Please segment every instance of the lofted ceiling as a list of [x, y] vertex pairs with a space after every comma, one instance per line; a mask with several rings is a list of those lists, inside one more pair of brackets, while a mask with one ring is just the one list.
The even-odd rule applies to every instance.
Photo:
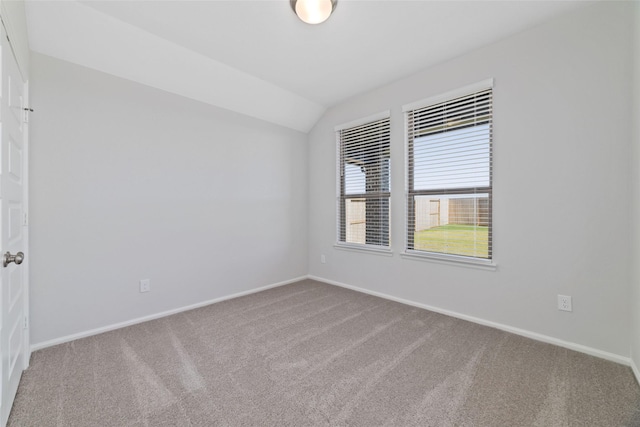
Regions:
[[584, 4], [580, 1], [521, 1], [339, 0], [337, 9], [329, 20], [319, 25], [307, 25], [296, 18], [287, 0], [175, 1], [163, 0], [121, 1], [27, 0], [26, 9], [30, 48], [35, 51], [303, 132], [309, 132], [326, 109], [346, 99], [529, 28]]

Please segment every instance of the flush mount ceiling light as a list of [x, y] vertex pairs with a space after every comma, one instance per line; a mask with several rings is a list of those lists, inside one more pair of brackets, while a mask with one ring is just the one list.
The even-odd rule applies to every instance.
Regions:
[[290, 5], [298, 17], [304, 22], [310, 24], [318, 24], [323, 22], [328, 19], [337, 6], [337, 0], [290, 0]]

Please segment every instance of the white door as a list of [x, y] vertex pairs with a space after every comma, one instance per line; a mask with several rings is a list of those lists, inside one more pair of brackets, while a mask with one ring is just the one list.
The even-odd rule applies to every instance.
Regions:
[[22, 372], [26, 365], [27, 342], [26, 337], [27, 326], [25, 305], [27, 300], [26, 289], [26, 265], [17, 263], [22, 261], [19, 256], [5, 266], [5, 253], [10, 252], [13, 256], [20, 252], [27, 256], [26, 199], [25, 195], [26, 181], [26, 117], [24, 96], [25, 86], [3, 27], [0, 44], [1, 56], [0, 126], [0, 263], [0, 352], [1, 356], [0, 413], [0, 422], [2, 426], [6, 424]]

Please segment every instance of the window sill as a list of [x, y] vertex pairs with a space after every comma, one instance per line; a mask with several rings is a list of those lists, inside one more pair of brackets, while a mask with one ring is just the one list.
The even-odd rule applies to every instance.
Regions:
[[335, 249], [357, 252], [369, 253], [377, 255], [388, 256], [393, 256], [393, 252], [388, 248], [371, 246], [352, 244], [337, 243], [333, 245]]
[[470, 268], [492, 271], [497, 270], [497, 264], [489, 260], [470, 259], [470, 258], [452, 255], [441, 255], [433, 253], [427, 253], [415, 251], [407, 251], [400, 254], [402, 258], [421, 261], [432, 262], [449, 265], [453, 265]]

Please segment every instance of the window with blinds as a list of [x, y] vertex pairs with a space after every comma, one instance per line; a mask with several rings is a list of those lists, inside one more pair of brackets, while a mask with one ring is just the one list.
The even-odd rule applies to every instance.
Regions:
[[389, 225], [390, 177], [390, 120], [388, 116], [361, 124], [336, 128], [338, 144], [338, 163], [337, 167], [339, 184], [337, 206], [337, 237], [338, 243], [388, 248], [390, 239]]
[[407, 124], [407, 252], [445, 254], [487, 260], [492, 260], [492, 81], [481, 83], [482, 89], [474, 88], [473, 93], [457, 94], [446, 99], [439, 98], [420, 108], [405, 108]]

